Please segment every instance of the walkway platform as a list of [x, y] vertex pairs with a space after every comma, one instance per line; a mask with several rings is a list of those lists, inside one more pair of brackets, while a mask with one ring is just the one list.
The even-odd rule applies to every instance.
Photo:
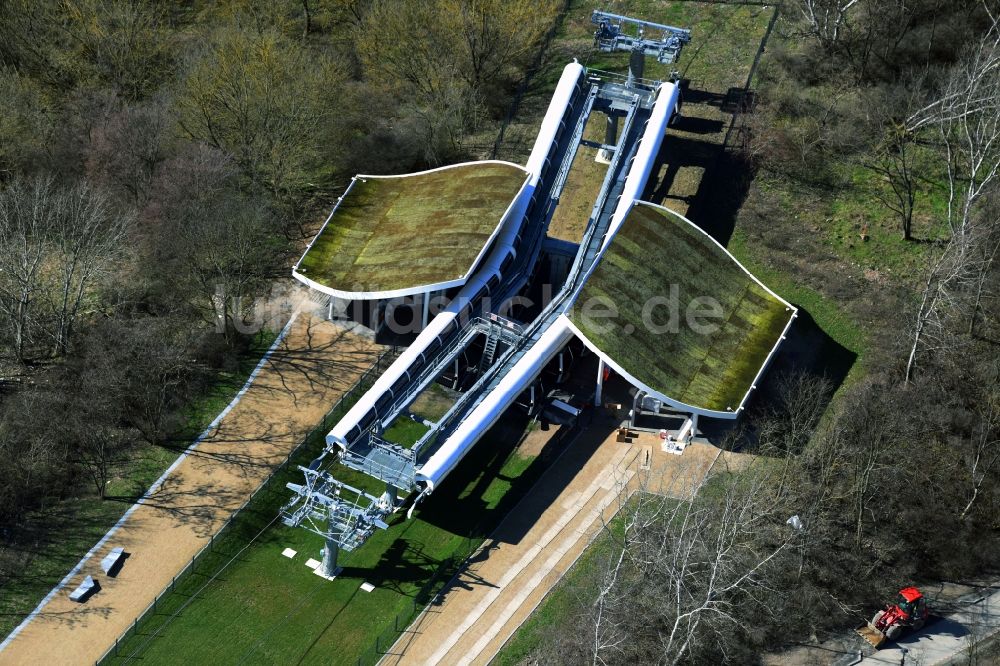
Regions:
[[629, 444], [616, 443], [614, 424], [596, 424], [578, 436], [473, 557], [470, 564], [444, 592], [439, 603], [420, 616], [383, 659], [383, 664], [400, 665], [433, 663], [452, 664], [487, 664], [568, 570], [632, 491], [642, 485], [652, 491], [687, 497], [704, 481], [721, 451], [706, 444], [692, 444], [681, 458], [661, 452], [657, 435], [644, 433]]

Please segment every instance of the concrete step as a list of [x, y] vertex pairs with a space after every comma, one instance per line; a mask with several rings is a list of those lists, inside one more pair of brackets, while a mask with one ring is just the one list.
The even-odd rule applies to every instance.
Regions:
[[[486, 628], [479, 632], [457, 632], [452, 634], [450, 647], [443, 645], [434, 656], [446, 663], [468, 664], [487, 647], [531, 594], [541, 589], [549, 590], [587, 545], [600, 528], [599, 519], [608, 507], [616, 503], [621, 490], [614, 473], [597, 476], [578, 496], [576, 500], [545, 532], [538, 536], [534, 544], [498, 583], [499, 589], [492, 590], [480, 603], [469, 619], [469, 626], [475, 625]], [[616, 456], [616, 467], [624, 456]], [[566, 558], [570, 551], [574, 552], [572, 557]], [[620, 479], [627, 483], [628, 478]]]
[[[600, 518], [608, 508], [617, 503], [620, 492], [617, 488], [594, 497], [594, 501], [587, 505], [580, 520], [576, 521], [577, 527], [563, 534], [541, 555], [545, 558], [540, 566], [532, 567], [528, 579], [521, 584], [512, 586], [493, 605], [496, 610], [492, 623], [456, 663], [462, 664], [488, 662], [494, 655], [496, 650], [519, 625], [523, 619], [519, 611], [526, 608], [528, 615], [537, 603], [526, 607], [529, 598], [535, 596], [540, 600], [564, 575], [601, 529]], [[510, 626], [509, 632], [504, 632]]]

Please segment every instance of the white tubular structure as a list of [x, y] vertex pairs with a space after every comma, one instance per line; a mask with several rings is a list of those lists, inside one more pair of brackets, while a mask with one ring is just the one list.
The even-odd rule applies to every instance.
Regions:
[[513, 261], [526, 211], [551, 153], [568, 108], [585, 70], [582, 66], [574, 62], [565, 67], [547, 111], [526, 167], [529, 173], [527, 185], [522, 189], [517, 200], [508, 210], [502, 223], [503, 227], [492, 250], [482, 265], [458, 293], [448, 306], [433, 319], [414, 341], [378, 379], [326, 436], [326, 445], [343, 450], [347, 448], [352, 438], [372, 425], [372, 414], [376, 406], [388, 393], [398, 391], [408, 383], [413, 373], [410, 367], [441, 347], [441, 335], [453, 332], [461, 325], [463, 312], [500, 283], [502, 273]]
[[613, 215], [601, 247], [602, 252], [610, 243], [631, 209], [635, 201], [640, 199], [648, 181], [652, 168], [659, 153], [666, 131], [669, 120], [676, 108], [679, 97], [679, 88], [676, 84], [668, 82], [662, 84], [646, 125], [644, 132], [628, 173], [618, 205]]
[[[424, 487], [424, 492], [431, 492], [458, 463], [486, 430], [490, 428], [519, 394], [528, 388], [549, 361], [575, 335], [565, 315], [561, 315], [500, 381], [484, 400], [464, 419], [426, 463], [417, 471], [416, 478]], [[622, 193], [601, 248], [602, 253], [621, 226], [630, 210], [645, 188], [665, 134], [668, 122], [677, 104], [679, 91], [675, 83], [664, 83], [660, 89], [627, 176]], [[582, 280], [577, 288], [577, 294], [586, 280]], [[571, 304], [575, 295], [566, 301]], [[596, 260], [590, 270], [598, 265]]]
[[526, 210], [534, 192], [534, 184], [529, 182], [521, 192], [518, 199], [508, 210], [495, 246], [482, 267], [466, 284], [444, 310], [440, 312], [361, 397], [326, 436], [327, 446], [336, 446], [342, 450], [347, 448], [351, 432], [370, 412], [384, 395], [393, 390], [397, 391], [411, 379], [411, 367], [437, 342], [436, 348], [440, 348], [439, 336], [460, 325], [463, 310], [484, 292], [499, 284], [501, 272], [516, 256], [516, 242]]
[[573, 335], [564, 317], [560, 316], [514, 366], [508, 372], [483, 400], [461, 423], [430, 458], [416, 473], [416, 480], [425, 486], [425, 490], [432, 490], [458, 463], [486, 430], [490, 428], [519, 394], [528, 388], [552, 357], [560, 351]]
[[576, 91], [579, 82], [585, 71], [581, 65], [575, 61], [565, 67], [555, 90], [544, 118], [542, 122], [532, 151], [526, 163], [526, 168], [536, 184], [545, 166], [568, 107]]

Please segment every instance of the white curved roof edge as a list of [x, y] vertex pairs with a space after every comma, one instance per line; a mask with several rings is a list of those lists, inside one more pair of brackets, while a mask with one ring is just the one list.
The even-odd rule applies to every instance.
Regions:
[[629, 383], [650, 395], [683, 412], [724, 419], [736, 419], [743, 406], [742, 401], [739, 409], [732, 411], [716, 411], [690, 405], [674, 399], [650, 387], [632, 375], [621, 366], [610, 356], [590, 341], [582, 331], [573, 324], [567, 316], [566, 320], [567, 325], [578, 339], [617, 373], [626, 379]]
[[582, 77], [587, 70], [574, 58], [573, 62], [566, 64], [551, 98], [549, 106], [540, 126], [531, 152], [526, 162], [526, 169], [536, 178], [540, 177], [560, 126], [563, 122], [566, 109]]
[[503, 160], [488, 159], [490, 160], [476, 160], [446, 165], [426, 170], [401, 174], [384, 174], [380, 175], [368, 174], [358, 174], [352, 178], [352, 180], [360, 178], [388, 179], [412, 177], [468, 166], [487, 164], [499, 164], [514, 167], [526, 173], [528, 171], [525, 166]]
[[672, 398], [650, 387], [627, 372], [608, 355], [595, 345], [567, 318], [570, 327], [582, 342], [617, 372], [634, 385], [675, 408], [686, 412], [723, 419], [735, 419], [743, 411], [750, 396], [757, 387], [760, 380], [781, 344], [785, 339], [792, 322], [798, 317], [798, 309], [764, 284], [718, 241], [686, 217], [667, 207], [642, 200], [633, 200], [622, 222], [606, 240], [600, 254], [583, 281], [577, 295], [582, 291], [583, 284], [591, 277], [610, 246], [613, 238], [624, 225], [628, 215], [638, 205], [644, 205], [664, 211], [675, 216], [707, 238], [727, 255], [739, 268], [768, 293], [786, 306], [791, 313], [778, 339], [772, 347], [736, 409], [731, 411], [711, 410], [688, 404]]
[[763, 283], [736, 258], [729, 250], [696, 224], [684, 216], [670, 208], [665, 206], [641, 200], [637, 200], [633, 202], [633, 206], [642, 205], [657, 209], [673, 215], [685, 223], [697, 232], [701, 234], [722, 251], [745, 273], [755, 282], [771, 295], [787, 307], [797, 314], [797, 308], [772, 290]]
[[798, 309], [767, 286], [742, 264], [729, 250], [701, 228], [686, 217], [667, 207], [644, 201], [638, 201], [634, 203], [648, 206], [662, 210], [674, 215], [707, 238], [720, 249], [745, 273], [764, 290], [784, 305], [790, 310], [791, 314], [778, 339], [773, 346], [753, 379], [749, 388], [734, 413], [738, 413], [744, 409], [750, 395], [754, 391], [780, 345], [784, 341], [793, 322], [798, 316]]
[[459, 286], [465, 283], [467, 276], [446, 282], [410, 287], [394, 290], [370, 292], [354, 292], [335, 289], [318, 283], [305, 276], [293, 269], [292, 273], [293, 277], [312, 289], [334, 297], [349, 300], [384, 300], [432, 292]]
[[[532, 176], [523, 166], [500, 160], [484, 160], [445, 166], [426, 171], [396, 176], [375, 176], [359, 175], [354, 177], [342, 196], [337, 201], [324, 223], [292, 269], [292, 276], [310, 288], [333, 297], [351, 300], [379, 300], [397, 298], [463, 286], [479, 265], [489, 248], [496, 238], [511, 212], [525, 195], [533, 193], [533, 188], [529, 187]], [[462, 166], [485, 163], [500, 164], [514, 166], [525, 173], [525, 177], [517, 193], [508, 205], [504, 212], [468, 269], [461, 277], [448, 281], [407, 287], [394, 290], [372, 291], [346, 291], [318, 283], [298, 271], [299, 266], [317, 238], [322, 234], [342, 201], [359, 178], [398, 178], [424, 174]]]

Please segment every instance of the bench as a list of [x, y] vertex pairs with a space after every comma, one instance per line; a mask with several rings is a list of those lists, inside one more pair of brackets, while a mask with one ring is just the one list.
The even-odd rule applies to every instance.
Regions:
[[119, 563], [124, 557], [124, 547], [115, 547], [101, 561], [101, 569], [107, 574], [112, 575], [111, 572]]
[[86, 599], [98, 586], [92, 576], [87, 575], [81, 583], [69, 596], [71, 600], [83, 603]]

